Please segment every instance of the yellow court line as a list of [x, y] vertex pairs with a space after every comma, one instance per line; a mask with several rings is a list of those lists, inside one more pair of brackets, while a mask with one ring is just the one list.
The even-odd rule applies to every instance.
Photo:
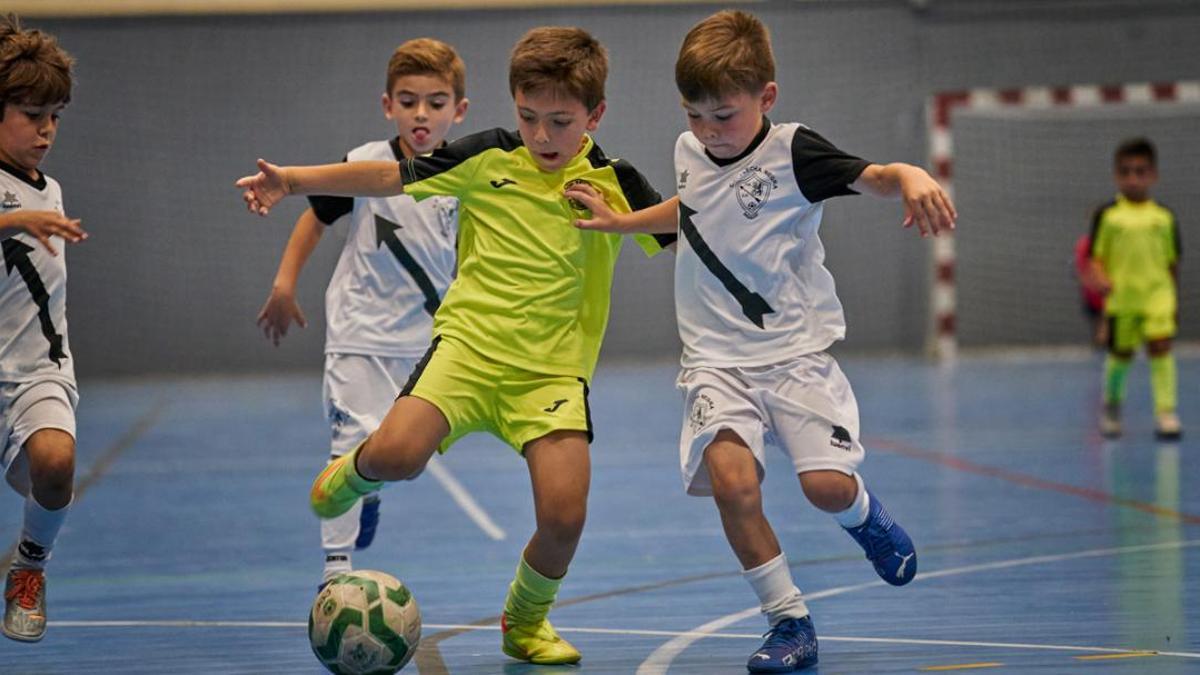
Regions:
[[978, 663], [959, 664], [949, 665], [929, 666], [920, 668], [921, 671], [944, 671], [991, 668], [1000, 667], [1005, 664], [997, 662], [980, 662]]
[[1085, 661], [1117, 659], [1138, 658], [1156, 656], [1159, 654], [1153, 651], [1136, 651], [1132, 652], [1127, 652], [1112, 654], [1103, 654], [1080, 656], [1073, 657], [1076, 659]]

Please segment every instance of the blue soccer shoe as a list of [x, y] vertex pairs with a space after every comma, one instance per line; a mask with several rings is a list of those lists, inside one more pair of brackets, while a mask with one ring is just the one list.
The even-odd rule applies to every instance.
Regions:
[[788, 618], [775, 625], [765, 635], [764, 643], [749, 659], [747, 663], [748, 671], [752, 673], [780, 673], [800, 670], [816, 664], [818, 660], [818, 643], [814, 626], [809, 615], [801, 618]]
[[869, 511], [867, 519], [862, 525], [852, 528], [844, 528], [865, 551], [867, 559], [871, 561], [877, 574], [886, 582], [895, 586], [902, 586], [912, 581], [917, 572], [917, 558], [913, 543], [903, 528], [897, 524], [875, 495], [868, 491], [869, 503]]

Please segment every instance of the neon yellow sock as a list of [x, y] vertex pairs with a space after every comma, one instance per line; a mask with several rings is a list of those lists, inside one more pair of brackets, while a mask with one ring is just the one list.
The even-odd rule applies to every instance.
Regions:
[[1128, 359], [1121, 359], [1109, 354], [1105, 362], [1105, 376], [1104, 401], [1108, 404], [1119, 404], [1123, 401], [1125, 394], [1125, 383], [1132, 361]]
[[555, 599], [563, 578], [555, 579], [547, 578], [530, 567], [522, 556], [507, 596], [503, 613], [515, 624], [531, 624], [538, 623], [546, 617]]
[[1150, 379], [1156, 413], [1171, 412], [1175, 411], [1177, 403], [1177, 378], [1176, 361], [1173, 354], [1169, 353], [1150, 358]]
[[345, 471], [346, 481], [354, 490], [363, 494], [377, 490], [381, 486], [381, 481], [367, 478], [362, 475], [357, 465], [358, 455], [365, 445], [366, 439], [352, 449], [347, 458], [347, 466]]

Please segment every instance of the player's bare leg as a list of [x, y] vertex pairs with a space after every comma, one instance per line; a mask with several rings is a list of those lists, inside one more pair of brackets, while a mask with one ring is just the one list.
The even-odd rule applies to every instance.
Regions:
[[312, 508], [322, 518], [336, 517], [350, 509], [359, 498], [377, 490], [387, 481], [405, 480], [419, 475], [450, 430], [448, 421], [437, 407], [425, 400], [412, 396], [403, 396], [395, 402], [378, 429], [355, 449], [327, 465], [315, 481], [311, 493]]
[[590, 458], [586, 434], [576, 431], [557, 431], [528, 443], [524, 449], [533, 489], [537, 528], [526, 547], [506, 600], [502, 623], [502, 649], [508, 656], [538, 664], [576, 663], [582, 658], [578, 650], [558, 635], [546, 618], [577, 547], [586, 518], [586, 505], [590, 482]]
[[763, 512], [757, 459], [736, 432], [723, 428], [705, 450], [704, 461], [712, 484], [713, 494], [727, 539], [743, 568], [743, 575], [757, 595], [770, 627], [763, 643], [748, 659], [747, 667], [750, 672], [780, 672], [806, 667], [818, 661], [818, 645], [815, 630], [799, 589], [795, 585], [775, 534]]
[[31, 642], [41, 640], [46, 630], [46, 612], [44, 568], [72, 500], [73, 492], [75, 441], [70, 434], [57, 429], [44, 429], [32, 434], [23, 447], [28, 463], [30, 494], [26, 499], [23, 527], [13, 564], [6, 577], [3, 631], [6, 636], [15, 640]]

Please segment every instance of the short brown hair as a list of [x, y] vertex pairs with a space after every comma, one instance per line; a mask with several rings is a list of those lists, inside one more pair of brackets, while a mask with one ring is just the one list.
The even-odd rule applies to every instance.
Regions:
[[55, 37], [38, 30], [23, 30], [17, 16], [11, 13], [0, 18], [0, 118], [5, 103], [26, 103], [40, 106], [48, 104], [69, 102], [72, 88], [72, 66], [75, 60], [58, 45]]
[[456, 50], [448, 44], [432, 38], [417, 38], [408, 41], [397, 47], [389, 61], [387, 73], [387, 93], [390, 95], [395, 82], [402, 77], [410, 75], [427, 75], [444, 78], [450, 83], [456, 100], [461, 100], [465, 95], [466, 66]]
[[510, 94], [515, 95], [518, 90], [528, 93], [549, 92], [578, 100], [591, 112], [605, 99], [605, 84], [608, 67], [607, 51], [598, 41], [583, 29], [571, 27], [540, 27], [528, 31], [516, 44], [511, 54], [509, 80]]
[[751, 14], [733, 10], [723, 10], [701, 21], [688, 32], [681, 47], [675, 69], [676, 84], [681, 96], [688, 101], [703, 101], [741, 92], [756, 93], [775, 78], [775, 68], [768, 31], [763, 23]]
[[1114, 153], [1114, 164], [1119, 164], [1123, 159], [1135, 157], [1143, 157], [1147, 159], [1151, 166], [1156, 166], [1156, 149], [1153, 143], [1147, 137], [1137, 137], [1124, 140], [1119, 144]]

